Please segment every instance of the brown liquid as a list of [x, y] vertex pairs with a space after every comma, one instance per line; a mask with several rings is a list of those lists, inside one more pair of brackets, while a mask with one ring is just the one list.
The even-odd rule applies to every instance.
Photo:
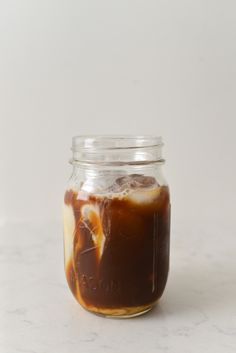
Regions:
[[129, 196], [111, 198], [103, 196], [88, 195], [86, 200], [80, 199], [78, 194], [70, 190], [65, 193], [65, 204], [72, 206], [75, 219], [75, 227], [71, 259], [66, 259], [66, 274], [69, 285], [75, 297], [86, 309], [110, 315], [132, 314], [144, 310], [157, 301], [163, 293], [167, 280], [169, 265], [169, 238], [170, 208], [168, 187], [162, 186], [152, 190], [157, 194], [150, 202], [136, 203]]

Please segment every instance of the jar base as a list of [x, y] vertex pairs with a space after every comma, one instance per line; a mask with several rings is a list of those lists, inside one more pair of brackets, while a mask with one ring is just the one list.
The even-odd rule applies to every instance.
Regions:
[[101, 317], [109, 318], [126, 319], [135, 317], [143, 315], [149, 312], [155, 305], [155, 303], [151, 304], [137, 307], [127, 307], [120, 309], [105, 309], [101, 308], [89, 307], [88, 308], [83, 306], [84, 309], [89, 312]]

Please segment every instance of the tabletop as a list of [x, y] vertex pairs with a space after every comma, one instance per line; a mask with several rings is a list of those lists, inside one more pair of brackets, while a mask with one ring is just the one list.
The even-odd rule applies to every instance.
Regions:
[[218, 220], [213, 222], [207, 221], [185, 221], [172, 223], [171, 242], [171, 265], [167, 286], [163, 296], [156, 307], [146, 315], [130, 319], [112, 319], [102, 318], [85, 311], [75, 300], [69, 290], [65, 278], [63, 266], [63, 253], [62, 224], [27, 222], [1, 224], [0, 231], [0, 353], [79, 353], [92, 353], [109, 352], [113, 353], [140, 352], [154, 353], [158, 352], [205, 353], [236, 353], [236, 258], [235, 254], [236, 242], [235, 228], [229, 222]]

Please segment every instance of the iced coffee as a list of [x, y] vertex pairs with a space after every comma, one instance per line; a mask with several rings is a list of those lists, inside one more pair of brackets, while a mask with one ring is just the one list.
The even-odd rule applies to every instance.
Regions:
[[64, 228], [65, 250], [65, 265], [67, 281], [74, 296], [84, 308], [96, 313], [111, 316], [132, 316], [148, 311], [161, 296], [166, 284], [169, 266], [170, 205], [168, 186], [160, 185], [154, 177], [138, 174], [117, 176], [108, 188], [90, 192], [83, 183], [76, 190], [71, 188], [66, 191], [64, 199]]

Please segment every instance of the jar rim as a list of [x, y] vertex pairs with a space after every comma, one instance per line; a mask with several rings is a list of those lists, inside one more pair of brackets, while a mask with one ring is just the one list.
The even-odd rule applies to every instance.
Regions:
[[88, 151], [97, 150], [123, 150], [148, 148], [152, 148], [159, 147], [163, 146], [162, 137], [153, 135], [77, 135], [72, 138], [72, 151], [76, 152], [80, 150], [90, 150]]

